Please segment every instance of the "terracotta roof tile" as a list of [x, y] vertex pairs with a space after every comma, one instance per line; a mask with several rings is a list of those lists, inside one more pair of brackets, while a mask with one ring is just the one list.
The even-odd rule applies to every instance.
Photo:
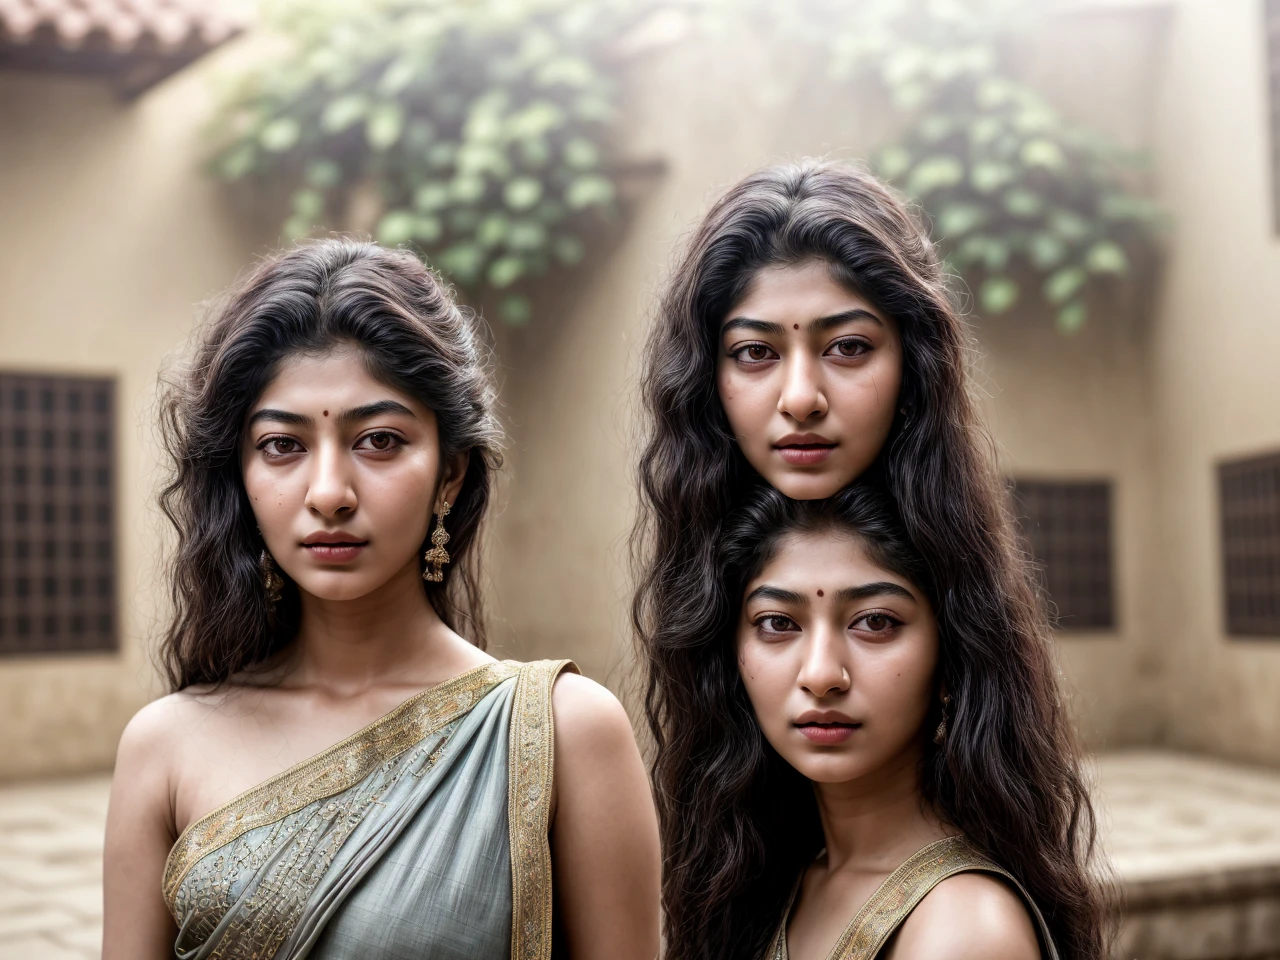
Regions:
[[188, 47], [209, 48], [222, 42], [245, 26], [244, 8], [234, 9], [218, 0], [0, 0], [0, 40], [13, 44], [26, 44], [36, 39], [37, 34], [48, 35], [60, 46], [72, 51], [99, 39], [111, 48], [123, 54], [142, 42], [166, 52]]

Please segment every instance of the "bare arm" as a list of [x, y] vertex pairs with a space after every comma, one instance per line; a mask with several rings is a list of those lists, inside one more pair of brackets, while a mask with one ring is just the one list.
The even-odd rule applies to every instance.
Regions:
[[990, 875], [972, 872], [959, 874], [942, 881], [921, 902], [904, 923], [887, 954], [889, 960], [934, 960], [944, 956], [950, 960], [1042, 960], [1037, 935], [1030, 916], [1020, 897], [1003, 882]]
[[555, 807], [551, 838], [556, 897], [571, 959], [654, 960], [659, 948], [660, 859], [657, 821], [648, 779], [625, 711], [608, 690], [579, 675], [563, 675], [557, 682], [552, 695], [555, 720]]
[[104, 927], [103, 960], [159, 960], [172, 957], [177, 929], [162, 899], [161, 886], [164, 864], [174, 839], [169, 772], [171, 768], [166, 732], [173, 705], [159, 700], [140, 711], [126, 728], [119, 745], [108, 811], [104, 860]]

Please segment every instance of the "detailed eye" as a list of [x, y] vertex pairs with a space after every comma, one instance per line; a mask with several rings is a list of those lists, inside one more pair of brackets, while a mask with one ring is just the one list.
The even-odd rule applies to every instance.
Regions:
[[890, 633], [897, 627], [902, 625], [900, 621], [886, 613], [877, 611], [873, 611], [861, 615], [850, 625], [866, 632], [876, 634]]
[[849, 338], [836, 341], [828, 349], [828, 354], [842, 359], [855, 359], [870, 351], [871, 347], [865, 340], [854, 338]]
[[357, 445], [357, 449], [364, 449], [379, 452], [388, 452], [401, 446], [405, 442], [397, 435], [391, 432], [381, 431], [368, 434], [361, 438]]
[[736, 348], [731, 355], [741, 364], [750, 365], [764, 362], [776, 358], [777, 354], [769, 345], [761, 343], [749, 343]]
[[776, 614], [761, 616], [755, 620], [754, 624], [761, 633], [767, 635], [775, 635], [796, 632], [799, 628], [791, 618]]
[[303, 448], [299, 442], [293, 438], [277, 436], [278, 437], [269, 437], [260, 442], [258, 448], [269, 456], [281, 457], [300, 452]]

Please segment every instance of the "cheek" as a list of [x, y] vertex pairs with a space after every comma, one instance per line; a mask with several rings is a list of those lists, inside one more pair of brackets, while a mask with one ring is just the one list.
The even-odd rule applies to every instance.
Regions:
[[750, 700], [763, 727], [768, 728], [775, 715], [780, 716], [794, 680], [794, 671], [789, 671], [785, 658], [762, 647], [759, 643], [746, 642], [740, 645], [738, 651], [738, 668]]
[[772, 396], [768, 379], [760, 376], [749, 378], [742, 376], [735, 371], [722, 368], [717, 375], [717, 392], [732, 431], [740, 440], [749, 443], [762, 438], [765, 434], [771, 414], [776, 407], [776, 398]]

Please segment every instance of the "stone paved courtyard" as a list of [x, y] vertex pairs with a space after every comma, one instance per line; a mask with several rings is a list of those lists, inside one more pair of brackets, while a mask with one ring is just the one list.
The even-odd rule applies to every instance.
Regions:
[[[1211, 760], [1156, 751], [1106, 755], [1098, 763], [1104, 838], [1134, 913], [1116, 954], [1126, 960], [1233, 960], [1274, 956], [1269, 945], [1280, 929], [1280, 772], [1253, 769]], [[101, 926], [101, 836], [110, 782], [106, 776], [0, 787], [0, 960], [93, 960], [98, 957]]]

